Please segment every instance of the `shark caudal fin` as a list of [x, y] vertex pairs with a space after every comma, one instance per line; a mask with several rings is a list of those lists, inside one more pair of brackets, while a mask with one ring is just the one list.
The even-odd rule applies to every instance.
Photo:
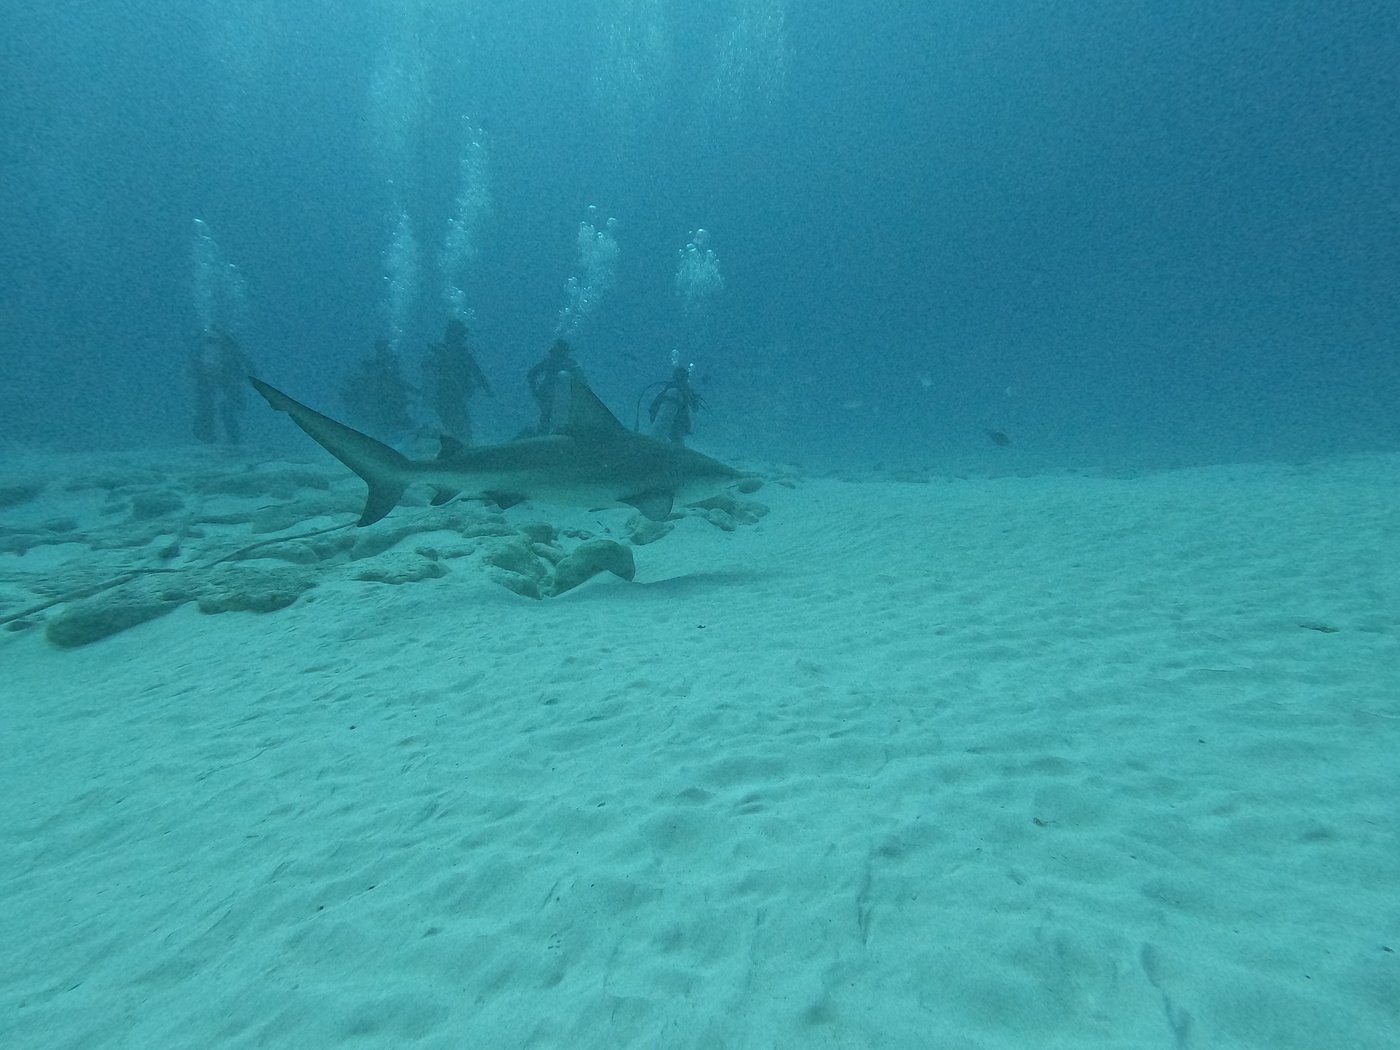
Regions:
[[391, 511], [403, 496], [411, 470], [411, 462], [391, 447], [313, 410], [258, 379], [249, 376], [252, 385], [274, 410], [287, 413], [294, 423], [331, 454], [365, 481], [369, 489], [365, 508], [357, 524], [363, 527], [379, 520]]

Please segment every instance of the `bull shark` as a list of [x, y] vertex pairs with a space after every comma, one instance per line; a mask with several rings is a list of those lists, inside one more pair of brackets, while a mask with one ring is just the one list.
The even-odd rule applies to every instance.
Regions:
[[444, 435], [440, 456], [428, 461], [411, 460], [395, 449], [314, 410], [259, 379], [250, 377], [251, 384], [273, 409], [287, 413], [295, 424], [368, 484], [367, 501], [357, 525], [366, 526], [382, 519], [397, 505], [410, 485], [421, 483], [432, 486], [435, 507], [459, 496], [488, 499], [507, 506], [530, 497], [586, 506], [629, 505], [653, 521], [669, 518], [676, 503], [700, 500], [747, 475], [701, 453], [628, 430], [581, 380], [570, 375], [573, 385], [568, 398], [567, 423], [556, 433], [485, 446], [467, 447]]

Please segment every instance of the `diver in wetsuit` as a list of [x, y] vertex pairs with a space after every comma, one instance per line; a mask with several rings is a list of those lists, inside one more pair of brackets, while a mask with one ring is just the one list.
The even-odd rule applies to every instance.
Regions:
[[677, 357], [673, 353], [671, 377], [663, 382], [661, 389], [649, 406], [650, 436], [660, 440], [683, 445], [685, 437], [692, 433], [692, 415], [694, 410], [706, 407], [705, 402], [690, 384], [691, 366], [678, 363]]
[[219, 430], [222, 423], [223, 441], [235, 446], [242, 439], [239, 416], [243, 409], [248, 376], [252, 370], [251, 362], [235, 338], [223, 329], [212, 326], [202, 331], [190, 362], [190, 372], [194, 388], [194, 410], [192, 427], [194, 435], [201, 442], [212, 444], [219, 442]]
[[539, 410], [539, 422], [535, 433], [542, 436], [550, 434], [567, 420], [567, 396], [572, 384], [560, 382], [561, 377], [568, 374], [582, 383], [587, 382], [581, 367], [573, 357], [568, 342], [561, 338], [555, 340], [545, 357], [530, 368], [527, 374], [527, 383]]
[[447, 322], [443, 340], [430, 346], [424, 365], [425, 391], [445, 431], [466, 445], [472, 442], [472, 426], [469, 401], [479, 388], [490, 396], [494, 395], [484, 374], [469, 347], [466, 326], [461, 320], [454, 318]]
[[366, 424], [372, 431], [386, 435], [401, 435], [414, 429], [410, 403], [415, 392], [403, 375], [399, 357], [387, 339], [375, 340], [372, 354], [358, 362], [341, 383], [340, 398], [352, 416]]

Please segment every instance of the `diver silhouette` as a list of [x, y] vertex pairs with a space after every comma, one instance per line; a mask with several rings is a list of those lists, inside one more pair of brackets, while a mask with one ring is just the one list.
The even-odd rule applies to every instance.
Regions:
[[233, 445], [241, 441], [240, 415], [244, 407], [248, 375], [253, 371], [251, 362], [235, 338], [229, 332], [212, 325], [201, 333], [190, 361], [190, 373], [194, 389], [193, 433], [197, 440], [212, 444], [218, 442], [221, 427], [224, 442]]
[[442, 341], [430, 345], [424, 364], [425, 394], [438, 417], [444, 431], [465, 444], [471, 444], [473, 433], [469, 402], [478, 389], [495, 396], [469, 345], [467, 328], [461, 320], [454, 318], [447, 322]]

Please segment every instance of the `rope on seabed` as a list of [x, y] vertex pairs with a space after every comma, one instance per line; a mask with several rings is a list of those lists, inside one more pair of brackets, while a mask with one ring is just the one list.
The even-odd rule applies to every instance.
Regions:
[[305, 539], [351, 527], [351, 522], [293, 535], [272, 537], [243, 547], [214, 559], [206, 564], [175, 567], [152, 567], [130, 570], [111, 579], [69, 591], [40, 603], [9, 614], [0, 615], [0, 627], [42, 612], [54, 606], [90, 597], [144, 576], [163, 574], [176, 574], [193, 570], [207, 570], [231, 561], [239, 560], [257, 549], [275, 544]]

